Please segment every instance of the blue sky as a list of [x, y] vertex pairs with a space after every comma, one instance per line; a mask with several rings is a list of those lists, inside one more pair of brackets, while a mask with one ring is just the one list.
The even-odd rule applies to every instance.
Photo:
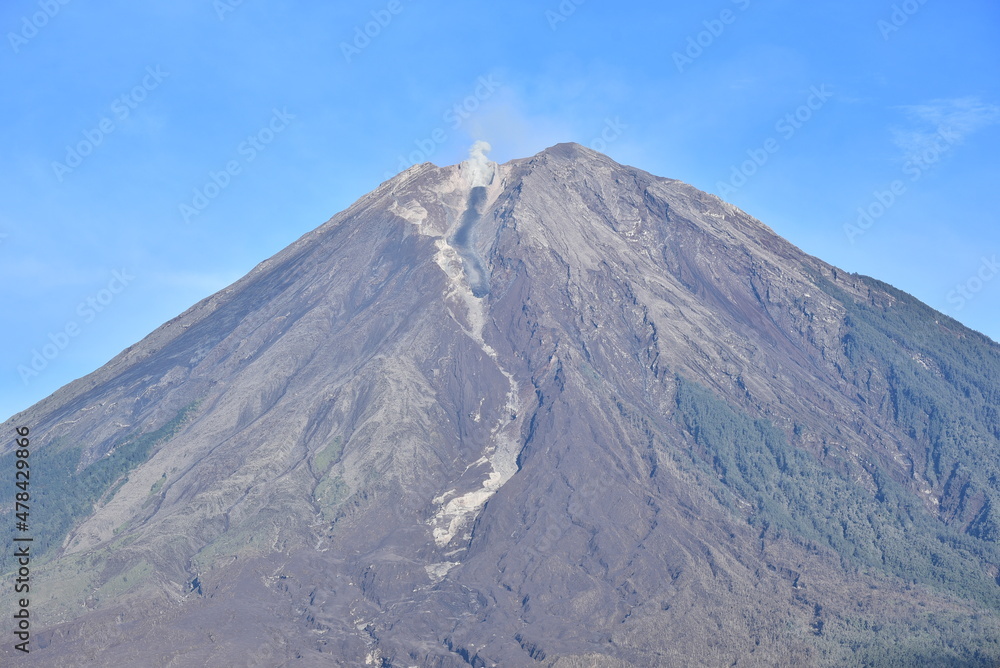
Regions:
[[18, 0], [0, 7], [0, 72], [6, 101], [0, 108], [0, 291], [5, 325], [0, 332], [0, 420], [99, 366], [203, 297], [227, 285], [412, 162], [456, 163], [476, 138], [490, 141], [496, 161], [528, 156], [561, 141], [575, 141], [601, 150], [617, 160], [715, 192], [759, 218], [806, 251], [845, 269], [884, 279], [995, 339], [1000, 339], [1000, 237], [995, 200], [1000, 169], [1000, 4], [983, 0], [794, 2], [781, 0], [719, 0], [691, 3], [573, 1], [439, 4], [406, 0], [332, 3], [249, 0], [181, 0], [159, 3]]

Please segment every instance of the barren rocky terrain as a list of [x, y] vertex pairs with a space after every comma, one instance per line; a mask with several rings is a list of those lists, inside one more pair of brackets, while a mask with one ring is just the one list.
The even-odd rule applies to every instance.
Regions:
[[[842, 271], [798, 250], [745, 212], [679, 181], [653, 176], [576, 145], [562, 143], [532, 157], [499, 165], [473, 160], [453, 166], [416, 165], [390, 180], [232, 285], [170, 321], [105, 365], [5, 423], [3, 433], [28, 424], [35, 439], [40, 516], [49, 518], [33, 576], [33, 650], [28, 657], [0, 648], [3, 665], [558, 667], [733, 666], [1000, 666], [1000, 529], [996, 515], [1000, 494], [1000, 346], [886, 284]], [[0, 608], [10, 609], [10, 590], [3, 589]], [[0, 571], [14, 568], [6, 551]]]

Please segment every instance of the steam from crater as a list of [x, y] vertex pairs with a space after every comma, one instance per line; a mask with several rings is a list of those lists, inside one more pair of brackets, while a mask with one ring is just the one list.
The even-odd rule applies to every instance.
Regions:
[[464, 162], [462, 166], [470, 183], [473, 187], [489, 185], [492, 181], [495, 170], [495, 164], [488, 159], [486, 155], [492, 148], [488, 142], [481, 140], [477, 140], [470, 149], [469, 154], [469, 158]]

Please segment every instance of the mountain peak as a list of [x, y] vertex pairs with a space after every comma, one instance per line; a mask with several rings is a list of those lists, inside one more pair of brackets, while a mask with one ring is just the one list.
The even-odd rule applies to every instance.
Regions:
[[574, 142], [561, 142], [545, 149], [537, 154], [566, 159], [572, 159], [604, 157], [603, 154]]
[[562, 142], [549, 147], [528, 158], [510, 161], [515, 164], [522, 164], [537, 165], [541, 161], [551, 161], [557, 164], [572, 165], [578, 169], [601, 164], [609, 166], [623, 167], [607, 155], [590, 148], [574, 142]]

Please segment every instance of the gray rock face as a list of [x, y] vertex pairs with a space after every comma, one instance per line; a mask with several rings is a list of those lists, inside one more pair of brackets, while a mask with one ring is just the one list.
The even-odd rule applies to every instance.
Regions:
[[[530, 158], [499, 165], [415, 165], [226, 288], [172, 320], [95, 372], [63, 388], [3, 426], [30, 425], [39, 450], [80, 448], [77, 477], [129, 446], [128, 437], [158, 433], [141, 459], [116, 471], [89, 513], [74, 519], [36, 571], [33, 652], [24, 658], [5, 645], [0, 656], [16, 665], [587, 666], [847, 665], [919, 632], [925, 644], [903, 647], [899, 657], [995, 659], [998, 612], [989, 597], [997, 574], [989, 542], [964, 533], [960, 563], [983, 582], [980, 598], [864, 559], [897, 531], [908, 540], [924, 540], [922, 521], [968, 530], [988, 503], [959, 502], [952, 478], [933, 475], [930, 441], [907, 428], [891, 408], [892, 371], [852, 361], [844, 342], [861, 306], [902, 303], [896, 293], [807, 256], [744, 212], [678, 181], [653, 176], [576, 145], [560, 144]], [[998, 346], [939, 316], [952, 337], [994, 363]], [[911, 519], [889, 520], [876, 540], [855, 533], [886, 515], [889, 483]], [[996, 448], [997, 434], [981, 431], [982, 448]], [[758, 438], [768, 446], [751, 458], [748, 443]], [[928, 370], [945, 363], [920, 353]], [[829, 522], [801, 519], [828, 510]]]

